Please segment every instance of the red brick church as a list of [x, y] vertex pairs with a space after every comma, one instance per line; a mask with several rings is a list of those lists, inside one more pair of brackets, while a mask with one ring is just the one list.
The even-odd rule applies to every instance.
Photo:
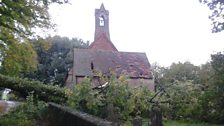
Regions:
[[[113, 72], [118, 76], [125, 75], [129, 77], [128, 83], [132, 87], [145, 86], [149, 88], [150, 90], [154, 90], [154, 85], [153, 76], [150, 64], [145, 53], [139, 52], [119, 52], [110, 39], [109, 26], [109, 11], [105, 9], [103, 3], [99, 9], [95, 9], [95, 31], [94, 42], [92, 42], [88, 49], [74, 49], [73, 56], [73, 68], [69, 71], [68, 76], [66, 82], [66, 86], [70, 88], [74, 87], [74, 86], [82, 81], [84, 77], [88, 76], [92, 76], [94, 75], [93, 71], [97, 71], [104, 74], [108, 73]], [[92, 86], [98, 86], [97, 84]]]

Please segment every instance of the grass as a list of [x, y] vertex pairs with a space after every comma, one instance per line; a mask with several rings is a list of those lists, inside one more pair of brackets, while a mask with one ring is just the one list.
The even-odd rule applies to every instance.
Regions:
[[[203, 123], [192, 123], [188, 122], [174, 121], [165, 121], [167, 122], [163, 122], [164, 126], [224, 126], [224, 124], [222, 125], [215, 124]], [[143, 121], [143, 126], [148, 126], [148, 124], [149, 120], [145, 119]], [[126, 123], [121, 126], [132, 126], [131, 122], [126, 122]]]
[[164, 123], [164, 126], [224, 126], [224, 125], [211, 124], [205, 123], [188, 123], [190, 122], [186, 123], [188, 122], [173, 121], [168, 121]]

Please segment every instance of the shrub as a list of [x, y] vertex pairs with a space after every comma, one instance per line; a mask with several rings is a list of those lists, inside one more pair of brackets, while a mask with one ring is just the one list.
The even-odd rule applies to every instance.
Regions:
[[29, 95], [31, 96], [28, 96], [26, 102], [22, 104], [15, 108], [7, 114], [2, 116], [0, 119], [0, 125], [7, 126], [27, 126], [33, 125], [38, 123], [38, 121], [45, 120], [48, 116], [48, 112], [47, 105], [48, 107], [47, 103], [46, 103], [42, 101], [35, 101], [33, 95]]
[[171, 86], [172, 87], [167, 88], [167, 92], [169, 96], [169, 104], [164, 104], [163, 107], [164, 116], [169, 119], [174, 120], [194, 121], [195, 121], [195, 117], [197, 116], [197, 110], [195, 109], [198, 105], [198, 99], [201, 94], [201, 91], [198, 84], [193, 84], [190, 82], [178, 82], [178, 83]]
[[102, 103], [101, 100], [101, 96], [96, 90], [92, 90], [92, 85], [91, 87], [90, 79], [86, 78], [81, 84], [76, 85], [76, 87], [74, 89], [72, 94], [71, 95], [68, 99], [67, 104], [71, 107], [78, 110], [89, 113], [94, 115], [98, 115], [99, 114], [99, 110]]
[[150, 105], [148, 101], [148, 99], [151, 95], [150, 91], [146, 88], [142, 87], [136, 88], [131, 88], [128, 86], [127, 79], [126, 77], [122, 76], [119, 78], [114, 77], [116, 76], [111, 76], [109, 79], [101, 76], [101, 80], [105, 82], [109, 82], [109, 86], [104, 89], [94, 90], [92, 89], [91, 80], [92, 79], [86, 78], [81, 84], [77, 84], [74, 89], [72, 95], [68, 99], [68, 103], [67, 101], [68, 106], [70, 106], [75, 109], [99, 116], [118, 123], [125, 121], [138, 114], [142, 114], [147, 113], [150, 109]]
[[66, 101], [67, 97], [66, 93], [66, 89], [54, 86], [46, 85], [40, 82], [36, 81], [30, 81], [23, 79], [13, 77], [5, 76], [0, 74], [0, 87], [9, 88], [15, 91], [17, 91], [21, 93], [21, 95], [26, 96], [31, 92], [33, 92], [34, 95], [38, 95], [38, 98], [45, 101], [50, 101], [58, 103], [62, 103]]

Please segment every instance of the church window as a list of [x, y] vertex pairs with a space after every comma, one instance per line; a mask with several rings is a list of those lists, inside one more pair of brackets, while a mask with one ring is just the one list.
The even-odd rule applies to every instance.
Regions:
[[93, 60], [92, 62], [91, 60], [91, 70], [94, 70]]

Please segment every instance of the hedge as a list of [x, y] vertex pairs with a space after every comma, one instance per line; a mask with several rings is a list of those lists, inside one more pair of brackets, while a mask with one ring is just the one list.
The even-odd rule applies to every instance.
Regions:
[[9, 88], [15, 91], [17, 91], [22, 94], [21, 95], [25, 96], [29, 95], [29, 93], [33, 92], [34, 95], [37, 96], [38, 99], [45, 101], [50, 101], [58, 103], [62, 103], [66, 101], [67, 97], [66, 94], [66, 90], [67, 89], [54, 86], [43, 84], [42, 82], [36, 81], [29, 81], [24, 79], [12, 77], [7, 76], [3, 75], [0, 74], [0, 87]]
[[53, 103], [49, 102], [49, 109], [50, 119], [49, 117], [50, 124], [54, 125], [55, 126], [90, 126], [118, 126], [117, 124], [100, 118], [83, 112], [80, 112], [76, 110], [72, 109], [68, 107]]

